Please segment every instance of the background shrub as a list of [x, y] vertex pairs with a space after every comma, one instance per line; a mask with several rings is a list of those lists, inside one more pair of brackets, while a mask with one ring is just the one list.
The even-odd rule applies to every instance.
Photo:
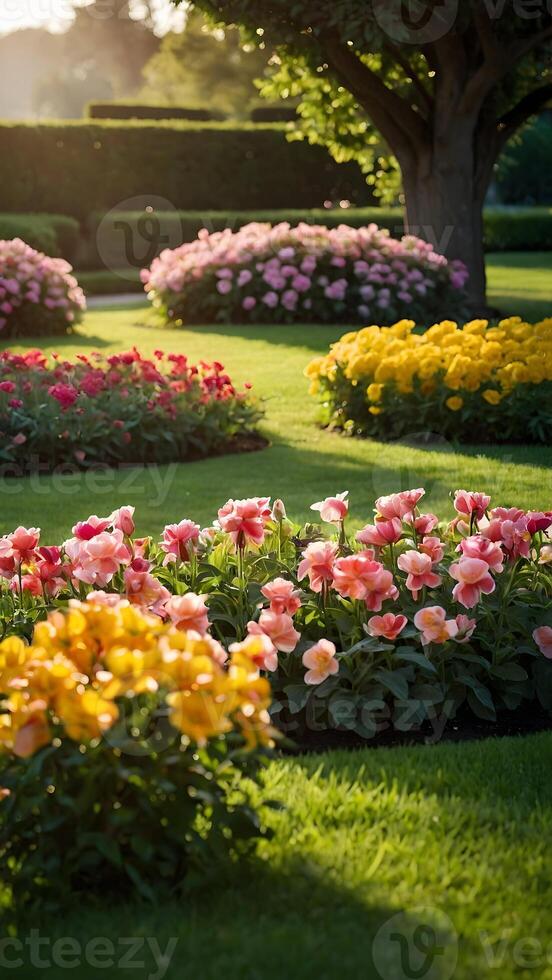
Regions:
[[518, 317], [512, 317], [493, 327], [483, 320], [475, 320], [460, 328], [450, 322], [437, 323], [421, 335], [415, 331], [413, 321], [405, 320], [388, 328], [372, 326], [344, 336], [332, 346], [328, 355], [311, 361], [306, 372], [311, 380], [311, 393], [319, 397], [323, 406], [323, 421], [349, 433], [387, 440], [419, 433], [438, 434], [456, 442], [521, 442], [549, 444], [552, 437], [552, 318], [530, 326]]
[[62, 124], [5, 124], [0, 127], [0, 210], [64, 213], [85, 221], [92, 212], [105, 212], [134, 196], [162, 196], [176, 209], [210, 210], [280, 208], [322, 206], [325, 200], [348, 199], [358, 204], [369, 203], [372, 196], [356, 164], [336, 164], [323, 148], [286, 140], [285, 126], [267, 126], [166, 122], [109, 122]]
[[64, 215], [48, 214], [33, 214], [1, 213], [0, 218], [0, 239], [5, 240], [19, 238], [34, 248], [47, 254], [56, 257], [61, 256], [72, 263], [76, 260], [80, 237], [79, 223], [74, 219]]
[[10, 240], [0, 240], [0, 330], [3, 336], [9, 337], [63, 334], [80, 321], [82, 313], [86, 306], [84, 295], [72, 273], [72, 268], [64, 259], [48, 257], [17, 238]]
[[435, 316], [438, 310], [458, 311], [465, 306], [464, 284], [468, 275], [462, 263], [448, 261], [419, 239], [405, 236], [400, 242], [374, 225], [356, 230], [344, 225], [336, 229], [303, 225], [294, 228], [284, 225], [250, 224], [235, 233], [229, 230], [209, 235], [205, 230], [196, 241], [162, 253], [142, 275], [149, 297], [167, 320], [181, 322], [258, 322], [274, 324], [296, 322], [359, 322], [377, 316], [388, 322], [415, 309], [423, 319]]
[[135, 350], [103, 359], [100, 354], [79, 357], [75, 362], [58, 360], [50, 362], [37, 350], [21, 355], [6, 351], [0, 354], [0, 430], [3, 434], [0, 449], [0, 461], [15, 465], [20, 473], [39, 468], [51, 469], [58, 465], [86, 466], [98, 464], [116, 465], [122, 462], [163, 463], [207, 456], [230, 446], [236, 438], [249, 434], [262, 413], [248, 391], [238, 392], [220, 363], [191, 365], [183, 355], [164, 355], [160, 352], [151, 360], [143, 357]]

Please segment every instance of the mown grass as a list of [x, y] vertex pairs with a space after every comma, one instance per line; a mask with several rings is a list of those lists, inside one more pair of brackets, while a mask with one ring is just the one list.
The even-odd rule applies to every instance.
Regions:
[[[141, 906], [111, 908], [108, 898], [95, 909], [87, 902], [66, 916], [32, 923], [50, 941], [70, 936], [84, 948], [93, 937], [108, 937], [115, 947], [113, 969], [101, 971], [83, 963], [77, 971], [80, 980], [116, 975], [119, 960], [129, 947], [118, 942], [127, 937], [150, 937], [164, 950], [173, 936], [178, 942], [165, 976], [170, 980], [197, 976], [209, 980], [335, 980], [339, 977], [396, 980], [416, 974], [401, 972], [397, 941], [388, 935], [405, 929], [407, 938], [417, 925], [435, 925], [444, 950], [423, 980], [471, 980], [489, 977], [550, 980], [552, 967], [546, 960], [552, 890], [548, 849], [552, 833], [551, 734], [518, 739], [350, 753], [342, 752], [272, 762], [266, 774], [266, 792], [286, 803], [285, 812], [269, 816], [275, 833], [251, 866], [238, 866], [192, 892], [186, 899], [156, 908]], [[129, 974], [132, 978], [161, 977], [154, 964], [150, 945], [138, 950]], [[54, 966], [43, 972], [30, 968], [28, 950], [17, 976], [64, 978], [68, 969]], [[533, 940], [532, 967], [523, 967], [521, 940]], [[382, 925], [401, 911], [405, 920], [392, 923], [376, 938]], [[411, 966], [420, 968], [420, 954], [411, 946]], [[447, 970], [457, 952], [458, 962], [454, 975]], [[51, 947], [41, 949], [44, 960], [51, 956]]]

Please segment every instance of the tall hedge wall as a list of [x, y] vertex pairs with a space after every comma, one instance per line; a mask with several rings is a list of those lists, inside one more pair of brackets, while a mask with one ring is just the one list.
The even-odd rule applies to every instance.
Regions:
[[97, 121], [62, 124], [0, 124], [0, 210], [65, 213], [82, 221], [94, 211], [106, 211], [136, 195], [157, 195], [166, 199], [177, 210], [229, 210], [307, 208], [322, 206], [325, 200], [349, 199], [357, 204], [370, 204], [370, 192], [356, 164], [335, 164], [323, 148], [286, 140], [284, 126], [243, 124], [240, 128], [222, 123], [158, 123]]

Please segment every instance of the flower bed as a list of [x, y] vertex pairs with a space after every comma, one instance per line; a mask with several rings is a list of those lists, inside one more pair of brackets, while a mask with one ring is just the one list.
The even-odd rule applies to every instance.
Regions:
[[66, 333], [81, 320], [86, 304], [84, 294], [72, 273], [72, 267], [62, 258], [50, 258], [17, 238], [12, 240], [0, 240], [0, 334], [5, 337], [35, 336]]
[[513, 316], [492, 327], [486, 320], [471, 321], [462, 327], [448, 321], [436, 324], [424, 333], [416, 333], [414, 321], [404, 320], [387, 329], [373, 326], [345, 335], [332, 346], [328, 355], [314, 359], [307, 367], [306, 374], [311, 380], [311, 393], [319, 397], [323, 406], [323, 422], [342, 429], [351, 434], [390, 439], [421, 432], [434, 433], [462, 442], [528, 442], [549, 444], [552, 436], [552, 318], [530, 325]]
[[206, 456], [230, 448], [240, 448], [240, 440], [247, 439], [262, 414], [247, 385], [244, 391], [237, 391], [220, 363], [191, 365], [184, 355], [158, 352], [151, 359], [134, 350], [104, 358], [101, 354], [79, 355], [75, 361], [65, 361], [55, 354], [50, 361], [38, 349], [19, 355], [7, 351], [0, 354], [0, 460], [23, 471], [41, 467], [52, 468], [59, 464], [81, 466], [101, 464], [116, 465], [123, 462], [162, 463]]
[[141, 276], [149, 297], [166, 320], [179, 322], [226, 323], [365, 322], [370, 316], [386, 323], [408, 314], [424, 320], [446, 311], [448, 315], [458, 315], [465, 306], [464, 286], [468, 276], [464, 266], [437, 254], [429, 244], [409, 235], [398, 241], [373, 224], [359, 229], [343, 226], [331, 229], [302, 223], [293, 229], [287, 222], [275, 225], [251, 223], [234, 232], [230, 229], [212, 234], [203, 229], [196, 241], [163, 252]]
[[309, 730], [346, 729], [371, 738], [384, 724], [406, 732], [428, 722], [442, 727], [464, 705], [484, 720], [539, 697], [548, 710], [552, 706], [552, 514], [491, 506], [488, 495], [460, 490], [455, 495], [455, 518], [443, 525], [435, 514], [421, 511], [424, 490], [417, 489], [378, 499], [373, 520], [355, 535], [346, 533], [347, 493], [312, 506], [331, 533], [311, 523], [300, 529], [288, 520], [281, 500], [270, 506], [268, 497], [228, 501], [219, 511], [216, 523], [204, 530], [188, 519], [166, 526], [159, 541], [135, 538], [133, 507], [123, 507], [105, 519], [94, 516], [74, 526], [71, 539], [52, 547], [42, 547], [38, 530], [20, 528], [0, 541], [0, 571], [4, 579], [1, 614], [7, 631], [29, 634], [34, 621], [72, 596], [109, 606], [121, 598], [182, 630], [211, 635], [226, 646], [243, 641], [256, 664], [270, 676], [276, 700], [273, 711], [276, 724], [295, 737]]
[[139, 895], [147, 900], [181, 891], [190, 867], [235, 850], [261, 832], [258, 817], [248, 804], [248, 782], [239, 777], [256, 775], [261, 757], [255, 748], [271, 745], [270, 686], [252, 660], [251, 641], [233, 646], [230, 657], [216, 640], [176, 629], [124, 602], [109, 606], [73, 600], [67, 613], [53, 612], [35, 628], [31, 646], [14, 636], [0, 643], [0, 745], [4, 757], [0, 773], [0, 845], [4, 885], [10, 886], [16, 910], [24, 911], [68, 903], [77, 891], [92, 897]]

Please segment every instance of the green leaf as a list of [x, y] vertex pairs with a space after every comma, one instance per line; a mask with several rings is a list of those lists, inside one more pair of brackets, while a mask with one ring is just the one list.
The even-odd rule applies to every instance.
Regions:
[[395, 654], [396, 658], [418, 666], [424, 671], [430, 673], [437, 674], [437, 670], [433, 663], [421, 652], [404, 652], [397, 650]]
[[379, 669], [373, 676], [396, 697], [405, 701], [408, 697], [409, 688], [407, 679], [404, 674], [398, 671], [394, 671]]

